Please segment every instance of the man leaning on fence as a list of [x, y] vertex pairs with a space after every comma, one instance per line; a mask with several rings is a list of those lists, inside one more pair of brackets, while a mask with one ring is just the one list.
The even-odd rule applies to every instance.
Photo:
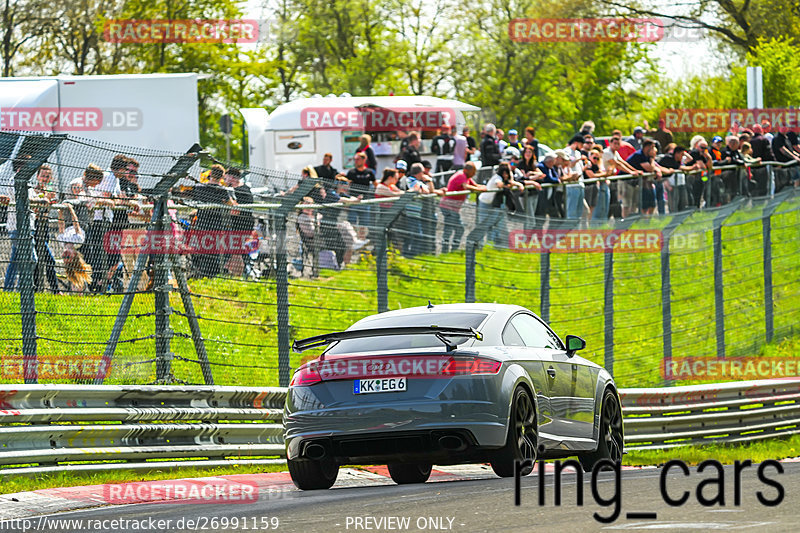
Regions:
[[[469, 194], [445, 196], [441, 199], [440, 204], [444, 225], [442, 237], [442, 244], [441, 253], [446, 253], [459, 248], [464, 231], [463, 223], [461, 217], [461, 210]], [[473, 179], [477, 171], [474, 162], [469, 161], [465, 164], [464, 169], [451, 176], [444, 192], [451, 193], [464, 191], [479, 192], [485, 191], [486, 187], [477, 184]]]

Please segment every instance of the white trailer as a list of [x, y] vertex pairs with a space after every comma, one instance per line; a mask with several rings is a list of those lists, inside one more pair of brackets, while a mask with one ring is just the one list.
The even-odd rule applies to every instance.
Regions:
[[[368, 133], [373, 137], [372, 147], [378, 160], [378, 170], [390, 165], [400, 149], [400, 134], [414, 130], [431, 132], [443, 123], [454, 125], [460, 130], [466, 123], [462, 112], [481, 109], [459, 101], [426, 96], [398, 96], [338, 97], [337, 96], [303, 98], [278, 106], [271, 114], [262, 108], [249, 108], [239, 109], [247, 126], [249, 150], [249, 162], [251, 166], [296, 173], [308, 165], [321, 165], [323, 153], [332, 153], [333, 166], [341, 170], [353, 167], [353, 156], [361, 134]], [[424, 140], [419, 152], [429, 152], [430, 143]]]
[[[98, 76], [56, 76], [0, 78], [0, 130], [60, 133], [123, 146], [183, 153], [199, 140], [197, 73], [181, 74], [112, 75]], [[110, 161], [91, 161], [105, 167]], [[64, 189], [63, 176], [56, 175]]]

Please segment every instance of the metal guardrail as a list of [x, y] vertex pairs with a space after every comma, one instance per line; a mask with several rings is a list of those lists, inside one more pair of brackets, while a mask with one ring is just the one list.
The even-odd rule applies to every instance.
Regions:
[[773, 380], [745, 381], [664, 388], [633, 388], [619, 390], [623, 408], [626, 446], [630, 449], [663, 449], [681, 446], [714, 443], [737, 443], [800, 433], [800, 379], [777, 379]]
[[[282, 414], [287, 388], [128, 386], [39, 385], [6, 386], [0, 390], [0, 476], [75, 470], [108, 470], [274, 463], [284, 456]], [[659, 449], [716, 442], [734, 443], [800, 433], [800, 379], [735, 382], [682, 387], [621, 389], [626, 445], [631, 449]]]
[[[196, 386], [188, 387], [142, 386], [32, 385], [14, 385], [0, 389], [0, 476], [19, 473], [30, 474], [63, 470], [90, 470], [170, 467], [243, 463], [277, 462], [266, 458], [284, 456], [282, 415], [286, 389]], [[200, 463], [191, 458], [205, 458]], [[159, 461], [172, 460], [169, 464]]]

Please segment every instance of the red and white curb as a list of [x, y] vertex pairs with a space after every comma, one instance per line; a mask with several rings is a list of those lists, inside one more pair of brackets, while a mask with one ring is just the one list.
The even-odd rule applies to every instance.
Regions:
[[[212, 477], [137, 482], [43, 489], [0, 495], [0, 522], [48, 514], [118, 504], [161, 504], [180, 503], [239, 504], [285, 497], [286, 493], [297, 491], [287, 472], [256, 474], [240, 474]], [[341, 468], [334, 489], [339, 488], [393, 485], [386, 466], [373, 466], [358, 468]], [[432, 472], [429, 482], [444, 482], [489, 479], [498, 479], [488, 465], [458, 465], [454, 466], [437, 466]], [[623, 470], [634, 470], [653, 467], [632, 467], [622, 466]], [[546, 463], [546, 473], [553, 473], [553, 464]]]

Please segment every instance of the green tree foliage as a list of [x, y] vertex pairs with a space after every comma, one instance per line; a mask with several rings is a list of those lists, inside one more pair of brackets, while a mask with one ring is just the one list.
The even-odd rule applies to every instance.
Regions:
[[659, 4], [645, 3], [638, 0], [599, 0], [599, 4], [611, 12], [634, 16], [658, 17], [678, 23], [683, 26], [704, 29], [713, 37], [740, 54], [754, 51], [761, 39], [781, 36], [792, 41], [796, 46], [800, 41], [800, 4], [795, 0], [699, 0], [695, 2], [680, 4], [680, 9], [676, 10], [674, 4], [665, 3], [666, 8], [658, 8]]
[[[800, 58], [791, 39], [778, 38], [776, 39], [761, 39], [746, 56], [745, 60], [734, 66], [725, 75], [695, 76], [681, 80], [667, 80], [654, 87], [654, 96], [646, 117], [654, 122], [664, 109], [743, 109], [747, 107], [746, 66], [761, 66], [763, 75], [764, 101], [764, 108], [783, 108], [798, 105], [797, 89], [800, 85]], [[677, 140], [687, 141], [694, 133], [677, 134]], [[702, 133], [721, 133], [719, 132], [698, 132]]]
[[652, 67], [645, 57], [646, 47], [634, 43], [612, 42], [545, 42], [533, 43], [512, 41], [508, 31], [509, 21], [516, 18], [545, 18], [590, 16], [594, 13], [591, 3], [580, 0], [565, 2], [538, 1], [533, 3], [515, 0], [491, 0], [473, 5], [474, 12], [470, 18], [476, 21], [476, 30], [468, 41], [459, 43], [463, 52], [453, 65], [459, 77], [453, 81], [458, 97], [482, 107], [486, 119], [508, 126], [526, 127], [531, 124], [548, 133], [542, 140], [560, 147], [585, 119], [595, 120], [599, 131], [628, 125], [641, 110], [642, 97], [639, 87], [645, 87], [653, 73]]
[[192, 43], [111, 43], [103, 31], [106, 23], [114, 19], [243, 19], [242, 2], [231, 0], [0, 0], [0, 57], [4, 75], [91, 74], [197, 72], [200, 76], [199, 89], [201, 142], [219, 154], [224, 153], [224, 139], [218, 127], [219, 116], [227, 112], [234, 119], [233, 156], [239, 158], [242, 120], [237, 110], [242, 107], [273, 107], [293, 99], [316, 94], [425, 94], [458, 98], [483, 108], [480, 116], [470, 117], [475, 122], [486, 119], [507, 127], [537, 126], [544, 142], [559, 147], [586, 118], [594, 120], [601, 135], [614, 128], [629, 129], [643, 117], [655, 121], [664, 108], [697, 107], [729, 108], [745, 106], [744, 64], [760, 64], [763, 68], [767, 106], [797, 105], [792, 99], [800, 82], [800, 65], [796, 51], [800, 29], [800, 4], [774, 0], [701, 0], [677, 19], [685, 23], [696, 22], [742, 53], [726, 73], [670, 82], [660, 81], [648, 55], [652, 45], [620, 42], [515, 43], [509, 36], [509, 22], [516, 18], [565, 18], [596, 17], [618, 12], [653, 14], [639, 4], [626, 0], [474, 0], [464, 3], [441, 0], [265, 0], [263, 16], [271, 22], [262, 28], [263, 40], [255, 45], [219, 42]]

